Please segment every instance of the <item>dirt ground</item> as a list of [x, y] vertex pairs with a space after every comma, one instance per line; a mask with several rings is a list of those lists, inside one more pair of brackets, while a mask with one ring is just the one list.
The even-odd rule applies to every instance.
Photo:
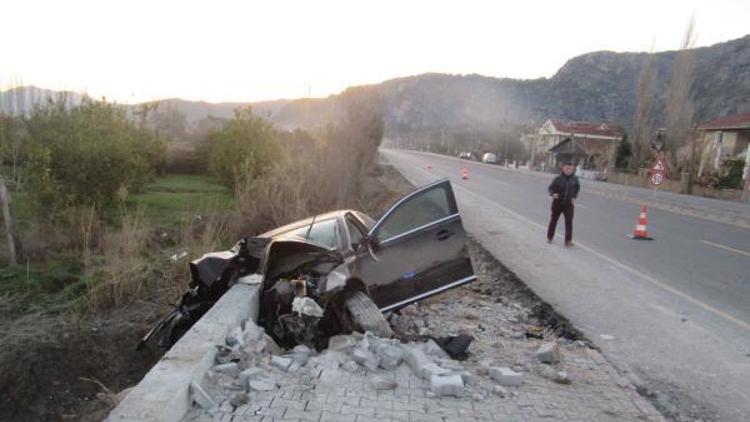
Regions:
[[84, 318], [39, 316], [26, 318], [22, 321], [4, 322], [0, 326], [0, 333], [5, 341], [0, 346], [0, 371], [2, 378], [0, 385], [0, 421], [46, 421], [69, 420], [97, 421], [102, 419], [112, 406], [115, 393], [138, 382], [160, 356], [159, 352], [135, 352], [135, 344], [160, 313], [158, 306], [145, 302], [118, 310], [117, 314]]

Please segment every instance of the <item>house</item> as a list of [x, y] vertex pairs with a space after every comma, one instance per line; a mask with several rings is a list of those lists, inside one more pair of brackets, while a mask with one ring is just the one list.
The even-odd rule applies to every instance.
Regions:
[[750, 113], [739, 113], [713, 119], [698, 125], [698, 143], [700, 150], [700, 163], [697, 177], [701, 177], [705, 173], [711, 173], [720, 172], [723, 164], [728, 159], [743, 159], [750, 143]]
[[548, 119], [540, 128], [536, 136], [528, 139], [530, 144], [529, 148], [534, 166], [542, 165], [547, 168], [556, 168], [561, 162], [571, 160], [577, 163], [584, 169], [602, 169], [614, 163], [617, 148], [626, 135], [622, 127], [610, 123], [598, 122], [568, 121], [556, 119]]

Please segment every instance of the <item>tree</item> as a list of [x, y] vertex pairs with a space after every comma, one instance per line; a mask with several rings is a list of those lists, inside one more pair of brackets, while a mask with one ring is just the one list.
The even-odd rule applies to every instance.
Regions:
[[264, 173], [280, 156], [280, 151], [275, 130], [269, 122], [252, 114], [252, 110], [248, 108], [243, 108], [235, 111], [235, 117], [226, 126], [215, 129], [209, 133], [205, 149], [208, 156], [208, 169], [226, 185], [230, 187], [235, 187], [237, 183], [253, 179]]
[[137, 128], [127, 117], [122, 109], [106, 102], [86, 99], [77, 107], [69, 108], [62, 102], [51, 102], [44, 106], [36, 106], [29, 117], [24, 119], [26, 130], [28, 134], [28, 160], [25, 164], [27, 190], [44, 209], [52, 210], [80, 205], [100, 207], [112, 204], [114, 200], [131, 191], [137, 191], [153, 178], [159, 168], [164, 165], [165, 149], [162, 142], [145, 131]]
[[625, 136], [621, 141], [617, 148], [616, 152], [615, 161], [615, 168], [623, 170], [629, 167], [631, 157], [633, 156], [631, 144]]
[[665, 149], [674, 159], [678, 148], [687, 144], [691, 136], [694, 114], [694, 107], [692, 99], [695, 64], [695, 53], [693, 49], [696, 40], [695, 27], [695, 18], [691, 17], [685, 32], [681, 47], [676, 56], [669, 88], [666, 113], [667, 122], [666, 126], [667, 130], [665, 144]]
[[630, 164], [634, 167], [642, 166], [645, 160], [647, 160], [653, 125], [653, 107], [654, 97], [653, 93], [654, 75], [652, 57], [653, 49], [647, 56], [640, 74], [637, 87], [636, 109], [634, 119], [635, 135], [633, 152], [634, 158]]

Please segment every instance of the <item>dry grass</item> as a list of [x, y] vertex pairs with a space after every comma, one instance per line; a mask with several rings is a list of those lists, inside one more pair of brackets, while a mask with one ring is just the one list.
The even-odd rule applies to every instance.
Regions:
[[[90, 248], [83, 249], [84, 267], [89, 276], [87, 297], [91, 308], [100, 309], [121, 306], [140, 296], [154, 271], [146, 250], [150, 232], [144, 223], [142, 217], [142, 212], [140, 209], [135, 215], [123, 215], [121, 230], [109, 230], [104, 233], [99, 248], [95, 251]], [[91, 257], [95, 255], [99, 256], [102, 261], [100, 265], [91, 265]]]

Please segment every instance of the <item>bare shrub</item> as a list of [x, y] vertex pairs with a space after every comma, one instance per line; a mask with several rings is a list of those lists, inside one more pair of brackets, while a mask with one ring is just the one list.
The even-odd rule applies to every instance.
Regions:
[[150, 232], [143, 220], [143, 213], [141, 209], [135, 215], [123, 215], [121, 229], [108, 231], [104, 234], [100, 250], [101, 265], [89, 265], [88, 272], [88, 290], [87, 297], [91, 308], [104, 309], [125, 304], [140, 296], [146, 286], [154, 277], [156, 269], [146, 250], [149, 238]]

